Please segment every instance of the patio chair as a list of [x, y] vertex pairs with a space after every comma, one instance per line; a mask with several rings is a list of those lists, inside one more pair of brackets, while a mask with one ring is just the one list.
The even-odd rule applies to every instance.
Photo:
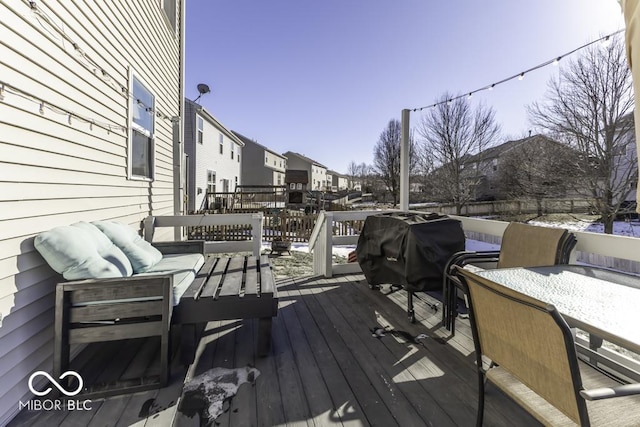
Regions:
[[[574, 342], [569, 326], [553, 306], [514, 291], [459, 267], [455, 267], [469, 296], [470, 314], [476, 357], [479, 394], [478, 399], [477, 426], [482, 426], [486, 380], [498, 387], [546, 426], [578, 425], [585, 426], [640, 426], [640, 396], [631, 396], [640, 394], [640, 384], [623, 384], [588, 364], [578, 360]], [[491, 360], [487, 368], [482, 358]]]
[[444, 270], [443, 287], [443, 325], [455, 335], [455, 318], [457, 314], [457, 295], [456, 288], [460, 288], [459, 280], [456, 278], [454, 266], [460, 266], [493, 263], [498, 268], [547, 266], [569, 263], [570, 254], [576, 244], [576, 237], [565, 229], [536, 226], [515, 222], [511, 222], [504, 231], [500, 251], [464, 251], [454, 254], [449, 260]]

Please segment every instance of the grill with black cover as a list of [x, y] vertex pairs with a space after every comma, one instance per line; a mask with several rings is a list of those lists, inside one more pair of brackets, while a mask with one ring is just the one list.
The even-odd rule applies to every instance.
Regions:
[[460, 221], [441, 214], [424, 212], [388, 212], [367, 217], [359, 237], [356, 251], [357, 259], [369, 284], [373, 286], [383, 284], [401, 286], [409, 292], [409, 301], [408, 314], [411, 321], [415, 320], [412, 301], [414, 292], [441, 290], [444, 267], [452, 255], [465, 249], [465, 237]]

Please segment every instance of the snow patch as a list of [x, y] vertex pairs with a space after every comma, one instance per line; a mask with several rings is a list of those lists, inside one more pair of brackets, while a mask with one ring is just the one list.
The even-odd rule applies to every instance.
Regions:
[[248, 366], [241, 368], [234, 369], [218, 368], [213, 368], [194, 378], [183, 386], [183, 396], [179, 411], [190, 417], [199, 414], [202, 426], [204, 420], [210, 423], [223, 413], [224, 409], [224, 403], [236, 395], [239, 387], [245, 383], [254, 383], [256, 378], [260, 375], [259, 369]]

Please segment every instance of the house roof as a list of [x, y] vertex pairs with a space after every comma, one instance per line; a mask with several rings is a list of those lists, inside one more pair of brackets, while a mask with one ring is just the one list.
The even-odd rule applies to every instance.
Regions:
[[512, 140], [496, 146], [488, 148], [480, 153], [470, 156], [468, 161], [474, 161], [477, 159], [488, 160], [500, 157], [505, 153], [514, 149], [524, 144], [547, 141], [545, 142], [556, 144], [560, 144], [559, 142], [549, 138], [544, 135], [539, 134], [516, 140]]
[[348, 178], [348, 176], [340, 173], [333, 170], [327, 170], [327, 174], [329, 174], [344, 178]]
[[248, 144], [252, 144], [264, 149], [265, 150], [279, 157], [286, 159], [286, 156], [283, 155], [274, 151], [252, 139], [245, 136], [234, 130], [230, 131], [237, 136], [243, 143]]
[[228, 129], [220, 122], [209, 112], [205, 108], [200, 105], [189, 99], [185, 98], [185, 101], [193, 105], [194, 109], [197, 113], [201, 115], [208, 121], [221, 131], [228, 137], [232, 140], [239, 145], [243, 147], [246, 144], [236, 136], [233, 132]]
[[285, 183], [299, 183], [308, 184], [308, 172], [305, 170], [297, 170], [287, 169], [285, 172]]
[[327, 166], [324, 165], [312, 159], [298, 153], [290, 151], [286, 152], [282, 154], [288, 158], [289, 158], [293, 156], [297, 157], [305, 161], [314, 165], [319, 166], [323, 168], [328, 169]]

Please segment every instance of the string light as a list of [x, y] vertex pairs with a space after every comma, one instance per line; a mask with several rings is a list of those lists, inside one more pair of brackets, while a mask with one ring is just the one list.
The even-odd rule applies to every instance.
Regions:
[[[57, 40], [61, 40], [64, 47], [64, 41], [68, 42], [73, 47], [75, 55], [81, 64], [83, 64], [86, 68], [123, 96], [136, 101], [144, 108], [148, 111], [154, 114], [159, 118], [173, 123], [173, 117], [168, 115], [149, 106], [144, 105], [140, 100], [135, 100], [132, 93], [123, 85], [118, 84], [115, 78], [111, 75], [85, 52], [65, 31], [64, 29], [57, 25], [54, 21], [45, 11], [38, 7], [36, 1], [29, 1], [28, 5], [36, 19], [40, 24], [47, 31]], [[44, 27], [40, 19], [46, 23], [51, 28], [57, 32], [63, 39], [56, 37], [48, 29]]]
[[502, 84], [514, 79], [522, 80], [525, 74], [534, 71], [552, 64], [557, 66], [561, 59], [598, 42], [609, 43], [612, 36], [616, 36], [624, 31], [624, 28], [615, 32], [578, 47], [568, 52], [553, 59], [544, 62], [519, 73], [503, 79], [492, 84], [483, 87], [452, 98], [431, 104], [427, 106], [411, 109], [409, 110], [414, 112], [423, 110], [427, 108], [432, 108], [445, 103], [450, 103], [465, 96], [471, 97], [472, 94], [485, 90], [492, 91], [496, 85]]
[[39, 114], [44, 116], [47, 110], [65, 116], [68, 125], [72, 125], [74, 119], [81, 122], [89, 124], [89, 129], [93, 130], [93, 125], [103, 128], [110, 134], [112, 129], [119, 130], [126, 134], [127, 128], [123, 126], [111, 123], [100, 121], [93, 119], [87, 118], [81, 115], [49, 103], [25, 91], [11, 85], [5, 82], [0, 82], [0, 93], [3, 94], [2, 100], [6, 100], [6, 95], [10, 94], [32, 102], [38, 105], [38, 110]]

